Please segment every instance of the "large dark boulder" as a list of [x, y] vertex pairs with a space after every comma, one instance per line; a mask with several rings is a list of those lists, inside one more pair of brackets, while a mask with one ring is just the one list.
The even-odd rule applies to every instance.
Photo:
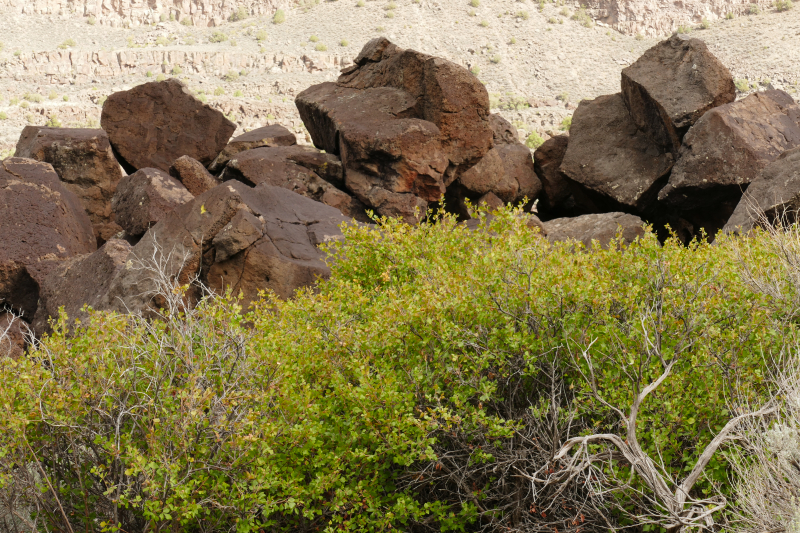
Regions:
[[574, 201], [569, 181], [562, 173], [560, 169], [569, 140], [569, 135], [559, 135], [548, 139], [536, 149], [533, 156], [534, 170], [542, 185], [542, 189], [539, 198], [538, 211], [544, 216], [551, 218], [553, 214], [558, 214], [568, 210], [574, 205]]
[[714, 107], [733, 102], [736, 96], [736, 90], [730, 71], [708, 49], [705, 43], [699, 39], [676, 34], [646, 51], [636, 62], [622, 70], [622, 94], [635, 124], [663, 149], [677, 153], [683, 137], [690, 127], [705, 113]]
[[216, 173], [221, 172], [229, 160], [238, 153], [260, 147], [287, 146], [291, 146], [296, 144], [296, 136], [284, 126], [274, 124], [252, 130], [234, 138], [228, 143], [209, 167], [209, 171]]
[[745, 233], [762, 223], [793, 223], [797, 221], [800, 208], [800, 146], [785, 152], [764, 168], [756, 179], [750, 184], [723, 230], [727, 233]]
[[517, 128], [500, 115], [493, 113], [489, 115], [489, 123], [493, 133], [493, 141], [495, 146], [502, 144], [516, 144], [520, 142], [519, 135]]
[[58, 262], [80, 254], [90, 253], [96, 249], [96, 241], [91, 222], [77, 196], [66, 188], [50, 164], [22, 158], [10, 158], [0, 162], [0, 269], [0, 307], [9, 308], [29, 321], [37, 310], [39, 295], [39, 284], [50, 268]]
[[594, 240], [603, 248], [607, 248], [613, 238], [620, 236], [624, 243], [630, 243], [645, 234], [644, 221], [635, 215], [619, 212], [597, 214], [588, 214], [575, 217], [554, 219], [543, 223], [546, 235], [551, 242], [568, 241], [580, 241], [587, 247], [591, 247]]
[[619, 93], [582, 101], [574, 113], [567, 148], [559, 170], [572, 182], [576, 202], [587, 212], [620, 211], [643, 213], [654, 203], [659, 191], [666, 182], [673, 163], [673, 155], [668, 151], [655, 145], [635, 124]]
[[117, 222], [129, 237], [138, 237], [144, 234], [147, 230], [175, 208], [192, 200], [193, 196], [178, 180], [155, 168], [144, 168], [122, 179], [112, 200], [112, 206]]
[[150, 82], [109, 96], [104, 103], [101, 118], [101, 126], [107, 133], [112, 145], [124, 162], [135, 170], [151, 167], [167, 172], [172, 162], [186, 154], [206, 166], [210, 165], [226, 145], [236, 128], [235, 124], [226, 118], [223, 113], [210, 107], [194, 97], [183, 83], [176, 79], [169, 79], [161, 82]]
[[744, 190], [767, 165], [785, 151], [800, 145], [800, 107], [783, 91], [771, 90], [753, 94], [741, 100], [715, 108], [703, 115], [685, 136], [677, 161], [667, 184], [659, 193], [658, 198], [664, 209], [678, 212], [693, 225], [695, 235], [701, 227], [711, 236], [724, 226], [738, 203]]
[[38, 126], [25, 126], [16, 147], [15, 157], [29, 158], [51, 164], [66, 188], [75, 194], [80, 200], [92, 223], [97, 240], [100, 245], [121, 230], [115, 222], [111, 206], [111, 199], [123, 174], [121, 168], [114, 155], [107, 134], [101, 129], [57, 128]]
[[169, 170], [169, 174], [183, 184], [184, 187], [195, 197], [219, 185], [220, 181], [213, 175], [198, 161], [188, 156], [182, 156], [174, 161]]

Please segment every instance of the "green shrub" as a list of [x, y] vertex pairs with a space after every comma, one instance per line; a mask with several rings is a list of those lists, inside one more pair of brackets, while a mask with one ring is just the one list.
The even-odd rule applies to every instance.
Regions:
[[315, 43], [319, 41], [319, 38], [315, 35], [313, 35], [309, 37], [309, 41]]
[[159, 21], [162, 22], [166, 22], [168, 19], [167, 15], [163, 13], [159, 15]]
[[158, 36], [155, 41], [155, 44], [159, 46], [165, 46], [169, 44], [169, 39], [165, 36]]
[[48, 95], [48, 99], [50, 100], [54, 100], [57, 99], [58, 95], [55, 90], [51, 90]]
[[181, 18], [180, 24], [186, 26], [193, 26], [193, 22], [191, 18], [186, 16], [185, 16]]
[[45, 124], [45, 126], [58, 128], [62, 126], [62, 124], [60, 120], [56, 114], [50, 116]]
[[234, 91], [234, 97], [243, 97], [243, 92], [241, 90], [238, 90]]
[[478, 24], [482, 27], [488, 27], [489, 25], [488, 21], [484, 20], [480, 20], [482, 21]]
[[70, 38], [58, 45], [59, 50], [60, 49], [65, 49], [70, 48], [76, 46], [77, 42]]
[[210, 37], [209, 38], [209, 42], [213, 43], [217, 43], [226, 41], [228, 40], [228, 36], [224, 33], [220, 31], [214, 31]]
[[8, 115], [4, 112], [0, 111], [0, 120], [6, 120], [8, 119]]
[[735, 17], [734, 16], [733, 12], [727, 12], [725, 16], [726, 19], [731, 20]]
[[69, 97], [68, 95], [64, 95], [62, 99], [62, 100], [66, 102], [69, 101]]
[[166, 78], [165, 74], [161, 73], [159, 73], [156, 77], [156, 81], [159, 82], [165, 81], [166, 79]]
[[283, 10], [281, 9], [277, 9], [273, 17], [272, 22], [275, 24], [279, 24], [285, 22], [286, 18], [286, 16]]
[[776, 0], [773, 4], [777, 12], [782, 12], [787, 11], [793, 8], [793, 4], [792, 0]]
[[490, 58], [491, 63], [496, 64], [500, 63], [501, 62], [501, 58], [499, 55], [495, 55]]
[[750, 90], [751, 86], [748, 80], [744, 79], [736, 79], [735, 81], [735, 85], [738, 91], [742, 92], [746, 92]]
[[42, 96], [36, 93], [26, 93], [23, 95], [23, 99], [28, 101], [31, 102], [37, 103], [41, 103], [43, 99]]
[[257, 41], [261, 42], [262, 41], [266, 40], [268, 37], [268, 35], [266, 31], [262, 29], [257, 32], [255, 37]]
[[222, 77], [225, 81], [232, 82], [238, 80], [239, 76], [238, 72], [234, 70], [231, 70], [226, 74]]
[[225, 92], [223, 88], [221, 87], [217, 87], [214, 92], [215, 97], [216, 96], [220, 96], [225, 94]]
[[534, 131], [529, 134], [525, 141], [525, 145], [530, 149], [534, 150], [543, 144], [544, 140], [538, 133]]
[[30, 106], [29, 102], [24, 100], [20, 103], [20, 107], [24, 109], [28, 109]]
[[477, 16], [477, 14], [475, 10], [470, 10], [468, 13], [469, 16], [473, 17]]
[[356, 2], [356, 7], [364, 7], [365, 5], [365, 4], [364, 0], [358, 0], [357, 4]]
[[476, 8], [480, 6], [480, 0], [470, 0], [470, 1], [469, 5], [474, 8]]
[[95, 25], [96, 23], [96, 18], [93, 16], [89, 16], [87, 19], [87, 24], [91, 25]]
[[562, 121], [560, 125], [560, 129], [564, 131], [569, 131], [571, 127], [572, 121], [572, 116], [568, 116], [570, 117], [565, 117]]
[[692, 29], [690, 26], [686, 25], [679, 25], [676, 31], [676, 33], [681, 34], [686, 34], [690, 33]]
[[250, 14], [244, 6], [240, 6], [229, 16], [229, 21], [234, 22], [244, 20], [249, 17]]
[[637, 32], [635, 36], [635, 39], [638, 40], [644, 40], [644, 35], [640, 33]]
[[516, 38], [512, 37], [509, 41], [510, 46], [511, 45], [515, 45], [517, 42]]
[[748, 9], [748, 14], [752, 15], [756, 15], [760, 14], [760, 9], [758, 5], [756, 4], [751, 4]]
[[325, 44], [319, 43], [315, 46], [315, 50], [318, 51], [327, 51], [327, 47]]
[[476, 76], [479, 75], [480, 71], [480, 68], [477, 66], [473, 66], [470, 70], [471, 73]]
[[571, 16], [572, 20], [579, 22], [583, 26], [589, 28], [593, 27], [594, 23], [591, 17], [587, 11], [585, 7], [581, 7]]
[[349, 46], [349, 42], [345, 39], [342, 39], [339, 44], [340, 44], [341, 47], [345, 47]]
[[395, 15], [394, 11], [388, 11], [385, 13], [385, 17], [391, 19], [392, 19], [396, 16]]
[[710, 22], [704, 17], [701, 22], [701, 28], [704, 29], [708, 29], [710, 26]]
[[183, 73], [181, 66], [175, 65], [171, 70], [171, 75], [175, 76]]
[[526, 11], [520, 11], [516, 13], [516, 17], [521, 19], [524, 20], [528, 20], [529, 18], [529, 13]]
[[19, 50], [15, 50], [13, 54], [16, 57], [20, 57], [21, 53], [21, 51]]
[[394, 1], [390, 1], [385, 7], [384, 5], [384, 10], [386, 10], [387, 11], [396, 9], [398, 7], [396, 3]]

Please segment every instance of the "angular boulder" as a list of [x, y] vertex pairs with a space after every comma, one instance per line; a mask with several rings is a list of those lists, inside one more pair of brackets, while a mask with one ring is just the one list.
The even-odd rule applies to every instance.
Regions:
[[493, 141], [495, 146], [502, 144], [516, 144], [520, 142], [519, 135], [517, 128], [500, 115], [493, 113], [489, 115], [489, 123], [493, 133]]
[[110, 201], [123, 174], [121, 168], [114, 155], [107, 135], [103, 129], [57, 128], [38, 126], [25, 126], [16, 147], [15, 157], [29, 158], [51, 164], [66, 188], [78, 197], [91, 220], [98, 243], [101, 244], [120, 231], [120, 226], [115, 223]]
[[526, 198], [531, 202], [538, 198], [542, 190], [542, 184], [535, 172], [533, 159], [531, 151], [528, 147], [520, 143], [507, 143], [498, 145], [494, 148], [498, 153], [502, 162], [505, 175], [518, 184], [516, 197], [511, 201], [519, 202]]
[[220, 181], [214, 176], [198, 161], [188, 156], [182, 156], [174, 161], [169, 170], [169, 174], [183, 184], [184, 187], [195, 197], [220, 184]]
[[274, 124], [252, 130], [232, 139], [219, 154], [209, 167], [209, 171], [216, 173], [221, 172], [229, 160], [238, 153], [260, 147], [291, 146], [296, 144], [296, 136], [284, 126]]
[[369, 222], [365, 205], [355, 198], [334, 186], [316, 173], [314, 169], [320, 169], [323, 174], [328, 165], [324, 160], [337, 159], [333, 155], [321, 153], [313, 147], [305, 146], [286, 146], [284, 147], [262, 147], [239, 153], [229, 161], [221, 176], [222, 181], [234, 179], [252, 186], [264, 183], [289, 189], [296, 193], [337, 208], [345, 215], [363, 222]]
[[643, 133], [639, 130], [631, 117], [620, 93], [582, 101], [574, 113], [570, 130], [569, 141], [559, 170], [571, 181], [576, 202], [588, 212], [616, 210], [643, 213], [654, 203], [660, 190], [665, 184], [673, 164], [673, 157], [670, 152], [656, 145]]
[[0, 358], [5, 357], [9, 357], [16, 360], [24, 356], [27, 343], [27, 337], [29, 334], [29, 329], [24, 321], [10, 313], [6, 312], [0, 312]]
[[646, 51], [636, 62], [622, 70], [622, 94], [634, 123], [662, 148], [677, 153], [686, 132], [705, 113], [715, 107], [732, 102], [736, 99], [736, 89], [730, 71], [709, 50], [702, 40], [676, 34]]
[[538, 211], [544, 215], [559, 213], [569, 208], [568, 203], [574, 203], [568, 179], [564, 177], [560, 170], [569, 140], [569, 135], [559, 135], [548, 139], [536, 149], [533, 156], [534, 170], [542, 185], [542, 190], [539, 198]]
[[724, 226], [741, 198], [743, 191], [767, 165], [785, 151], [800, 145], [800, 108], [787, 93], [775, 89], [750, 95], [741, 100], [715, 108], [703, 115], [684, 137], [678, 160], [666, 185], [659, 193], [658, 199], [665, 209], [679, 212], [697, 228], [701, 227], [711, 235]]
[[152, 226], [177, 207], [191, 201], [194, 197], [179, 181], [160, 170], [153, 168], [144, 168], [122, 179], [112, 200], [112, 206], [117, 222], [124, 230], [128, 236], [135, 237], [141, 236]]
[[793, 223], [797, 221], [800, 208], [800, 147], [786, 151], [774, 161], [766, 166], [755, 180], [750, 184], [730, 218], [722, 230], [726, 233], [746, 233], [762, 223]]
[[74, 256], [93, 252], [96, 248], [96, 240], [90, 220], [77, 196], [66, 188], [50, 164], [22, 158], [10, 158], [0, 162], [0, 267], [0, 307], [9, 308], [29, 321], [37, 309], [39, 297], [39, 283], [54, 264]]
[[644, 220], [634, 215], [618, 212], [597, 214], [588, 214], [575, 217], [554, 219], [543, 223], [546, 235], [551, 242], [570, 241], [578, 241], [583, 243], [587, 248], [591, 247], [594, 240], [603, 248], [608, 248], [611, 241], [619, 235], [624, 243], [629, 243], [645, 235]]
[[85, 304], [97, 309], [105, 308], [105, 299], [112, 284], [125, 268], [127, 259], [132, 247], [126, 241], [119, 239], [111, 239], [94, 253], [73, 258], [63, 262], [51, 270], [41, 283], [40, 298], [40, 305], [33, 319], [33, 328], [38, 336], [51, 331], [48, 319], [58, 317], [59, 308], [63, 306], [72, 327], [76, 320], [84, 321], [88, 315], [81, 309]]
[[218, 111], [194, 97], [183, 83], [174, 78], [159, 82], [149, 82], [125, 91], [112, 94], [105, 101], [101, 116], [101, 126], [108, 134], [111, 144], [126, 164], [134, 170], [145, 168], [156, 168], [168, 173], [170, 165], [181, 156], [188, 155], [205, 166], [210, 165], [226, 145], [236, 128], [235, 124]]

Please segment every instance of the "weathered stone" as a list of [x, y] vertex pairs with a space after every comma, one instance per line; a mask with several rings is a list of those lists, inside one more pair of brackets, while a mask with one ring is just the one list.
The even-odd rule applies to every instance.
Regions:
[[0, 305], [13, 310], [27, 319], [32, 318], [38, 305], [39, 293], [39, 282], [55, 263], [73, 256], [93, 252], [96, 248], [96, 242], [91, 223], [77, 196], [65, 187], [50, 164], [22, 158], [10, 158], [0, 162], [0, 266]]
[[[744, 189], [769, 162], [773, 161], [783, 152], [800, 145], [800, 107], [784, 91], [770, 90], [751, 95], [741, 100], [715, 108], [705, 114], [686, 134], [677, 161], [667, 184], [659, 193], [658, 199], [668, 207], [686, 211], [715, 209], [723, 201], [737, 203]], [[732, 213], [732, 208], [726, 212], [720, 212], [718, 217], [723, 225]]]
[[180, 181], [193, 196], [197, 196], [218, 185], [221, 182], [215, 177], [198, 161], [188, 156], [182, 156], [174, 161], [169, 170], [170, 175]]
[[477, 206], [483, 206], [487, 207], [491, 210], [495, 210], [504, 207], [505, 203], [501, 199], [491, 192], [488, 192], [479, 198], [477, 202]]
[[363, 222], [369, 221], [366, 212], [366, 206], [358, 200], [320, 177], [313, 169], [319, 169], [324, 173], [336, 165], [327, 163], [336, 157], [321, 153], [313, 147], [305, 146], [286, 146], [282, 147], [262, 147], [240, 153], [230, 160], [221, 176], [222, 181], [234, 179], [253, 186], [264, 183], [289, 189], [296, 193], [337, 208], [347, 216]]
[[40, 293], [40, 305], [33, 319], [33, 326], [38, 336], [50, 332], [49, 319], [58, 317], [59, 308], [63, 307], [69, 319], [70, 326], [77, 320], [84, 322], [88, 315], [82, 309], [85, 304], [101, 310], [104, 306], [111, 286], [124, 269], [131, 247], [127, 242], [119, 239], [111, 239], [93, 253], [76, 257], [63, 262], [49, 272], [42, 282]]
[[493, 113], [489, 115], [489, 122], [492, 129], [494, 145], [496, 146], [502, 144], [516, 144], [520, 142], [518, 130], [513, 125], [500, 115]]
[[215, 250], [215, 262], [222, 262], [227, 260], [236, 254], [247, 248], [261, 238], [264, 233], [264, 227], [265, 221], [257, 217], [248, 211], [241, 209], [237, 213], [231, 220], [214, 238], [212, 242]]
[[76, 194], [91, 220], [98, 243], [102, 244], [121, 229], [115, 222], [111, 208], [111, 199], [122, 176], [122, 170], [114, 155], [106, 133], [101, 129], [57, 128], [38, 126], [25, 126], [16, 147], [15, 157], [29, 158], [51, 164], [66, 188]]
[[646, 133], [658, 145], [677, 154], [683, 137], [690, 127], [705, 113], [714, 107], [733, 102], [736, 96], [736, 89], [730, 72], [708, 49], [704, 42], [698, 39], [676, 34], [646, 51], [635, 63], [622, 70], [622, 95], [636, 125]]
[[726, 233], [745, 233], [762, 223], [793, 223], [797, 221], [800, 208], [800, 146], [785, 152], [762, 170], [758, 177], [750, 184], [723, 230]]
[[563, 209], [570, 198], [572, 194], [568, 179], [563, 176], [560, 169], [569, 140], [569, 135], [560, 135], [547, 139], [533, 154], [534, 170], [542, 185], [538, 208], [539, 212], [544, 214], [557, 213]]
[[237, 126], [218, 111], [194, 97], [183, 83], [176, 79], [169, 79], [165, 81], [145, 83], [127, 91], [111, 94], [104, 103], [101, 118], [101, 126], [108, 134], [111, 144], [127, 165], [136, 170], [144, 168], [155, 168], [167, 172], [172, 162], [184, 155], [192, 157], [205, 166], [209, 165], [223, 149]]
[[658, 147], [644, 134], [639, 130], [631, 118], [620, 94], [615, 94], [582, 101], [574, 113], [568, 144], [560, 169], [572, 182], [576, 200], [587, 211], [628, 210], [641, 213], [648, 209], [665, 183], [673, 163], [672, 154]]
[[494, 194], [504, 202], [511, 202], [516, 198], [519, 191], [519, 184], [513, 177], [506, 174], [503, 160], [498, 149], [493, 148], [476, 164], [461, 174], [458, 180], [460, 184], [476, 197], [484, 195], [490, 192]]
[[637, 238], [645, 235], [644, 222], [637, 216], [620, 212], [597, 214], [588, 214], [570, 218], [558, 218], [543, 223], [547, 237], [551, 242], [568, 241], [572, 240], [581, 242], [587, 247], [591, 247], [593, 241], [597, 241], [602, 248], [607, 248], [612, 240], [619, 235], [624, 243], [631, 243]]
[[9, 357], [16, 360], [24, 356], [27, 343], [26, 339], [29, 334], [29, 329], [24, 321], [10, 313], [6, 312], [0, 312], [0, 358], [5, 357]]
[[274, 124], [252, 130], [234, 138], [228, 143], [209, 167], [210, 172], [218, 173], [223, 170], [228, 161], [238, 153], [260, 147], [287, 146], [296, 145], [296, 136], [284, 126]]
[[514, 181], [518, 185], [516, 197], [511, 201], [519, 202], [526, 198], [531, 202], [536, 199], [540, 195], [542, 188], [542, 184], [535, 172], [534, 167], [534, 163], [530, 149], [526, 146], [520, 143], [508, 143], [499, 145], [494, 148], [502, 160], [503, 167], [506, 178]]
[[164, 172], [154, 168], [144, 168], [131, 175], [125, 177], [120, 181], [112, 201], [112, 208], [115, 214], [116, 220], [129, 236], [135, 237], [143, 235], [147, 230], [175, 208], [193, 199], [192, 194], [178, 181]]

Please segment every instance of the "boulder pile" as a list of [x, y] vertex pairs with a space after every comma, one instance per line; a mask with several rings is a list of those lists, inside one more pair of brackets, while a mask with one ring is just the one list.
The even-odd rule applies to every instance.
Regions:
[[800, 110], [788, 93], [770, 90], [738, 100], [730, 73], [699, 40], [676, 35], [655, 46], [622, 72], [621, 92], [581, 102], [575, 112], [570, 133], [549, 139], [533, 153], [520, 141], [515, 127], [490, 111], [487, 90], [469, 71], [445, 60], [398, 47], [382, 37], [369, 42], [337, 81], [314, 85], [298, 95], [295, 102], [316, 147], [298, 145], [293, 133], [276, 123], [231, 138], [236, 126], [218, 111], [197, 100], [178, 79], [148, 83], [107, 97], [99, 130], [26, 126], [13, 157], [0, 162], [0, 324], [14, 324], [14, 335], [3, 350], [19, 356], [25, 329], [46, 333], [61, 306], [71, 318], [83, 318], [82, 306], [148, 315], [162, 303], [157, 298], [161, 283], [189, 284], [188, 304], [198, 300], [203, 289], [240, 294], [246, 307], [268, 289], [283, 299], [329, 275], [319, 243], [342, 238], [341, 223], [371, 223], [370, 213], [419, 224], [440, 201], [474, 230], [470, 205], [524, 204], [528, 224], [552, 241], [570, 240], [607, 246], [616, 235], [629, 242], [643, 235], [645, 222], [664, 232], [668, 226], [686, 240], [719, 231], [740, 232], [794, 213], [800, 205]]

